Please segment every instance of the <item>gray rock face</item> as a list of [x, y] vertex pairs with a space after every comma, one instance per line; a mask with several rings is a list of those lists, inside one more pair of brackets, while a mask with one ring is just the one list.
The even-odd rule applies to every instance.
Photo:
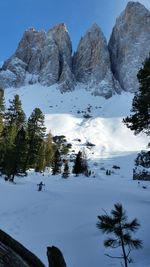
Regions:
[[115, 83], [110, 67], [110, 59], [106, 39], [103, 34], [100, 28], [97, 24], [94, 24], [87, 32], [83, 38], [81, 38], [77, 51], [74, 56], [73, 61], [73, 68], [77, 81], [87, 84], [89, 89], [94, 88], [93, 94], [98, 95], [110, 96], [113, 94], [115, 87], [119, 90], [117, 83]]
[[22, 39], [19, 44], [15, 54], [5, 61], [0, 71], [0, 87], [19, 87], [27, 83], [31, 84], [39, 82], [43, 85], [49, 86], [57, 83], [58, 88], [63, 92], [73, 90], [78, 82], [83, 84], [85, 88], [95, 95], [107, 97], [111, 97], [115, 92], [119, 93], [122, 89], [131, 92], [138, 90], [138, 86], [137, 73], [145, 59], [148, 55], [150, 51], [150, 12], [141, 4], [137, 2], [129, 2], [126, 8], [117, 19], [108, 46], [105, 38], [99, 26], [95, 24], [86, 32], [85, 36], [81, 39], [76, 52], [72, 58], [72, 44], [66, 27], [63, 23], [49, 29], [47, 33], [43, 31], [36, 31], [33, 27], [25, 32]]
[[118, 18], [117, 18], [115, 27], [114, 28], [110, 40], [109, 45], [110, 57], [111, 55], [112, 70], [116, 79], [119, 80], [121, 86], [124, 90], [132, 92], [136, 91], [138, 88], [138, 83], [136, 75], [138, 71], [142, 66], [143, 62], [148, 55], [150, 51], [150, 12], [141, 4], [137, 2], [129, 2], [126, 8]]
[[27, 79], [29, 83], [33, 83], [39, 81], [41, 84], [49, 86], [60, 81], [62, 84], [61, 89], [67, 90], [69, 86], [73, 87], [73, 73], [71, 76], [72, 60], [72, 47], [69, 35], [64, 24], [60, 24], [49, 30], [46, 34], [44, 31], [39, 32], [32, 28], [26, 31], [23, 36], [14, 55], [4, 63], [0, 72], [0, 86], [4, 87], [15, 86], [20, 86], [24, 84], [26, 79]]
[[59, 87], [61, 91], [65, 91], [74, 89], [75, 84], [75, 80], [74, 76], [72, 72], [72, 46], [70, 38], [67, 30], [65, 24], [60, 24], [49, 30], [47, 35], [53, 38], [58, 48], [59, 54]]

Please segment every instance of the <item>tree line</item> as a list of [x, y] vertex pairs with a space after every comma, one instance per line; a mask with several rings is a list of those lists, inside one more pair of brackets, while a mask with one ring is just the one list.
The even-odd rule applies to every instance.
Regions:
[[[41, 108], [35, 108], [32, 112], [28, 119], [27, 119], [24, 111], [23, 110], [21, 101], [17, 93], [12, 100], [9, 100], [9, 106], [6, 110], [4, 95], [4, 90], [0, 88], [0, 170], [1, 174], [5, 175], [6, 180], [14, 181], [15, 175], [25, 175], [27, 170], [30, 168], [32, 168], [39, 172], [44, 170], [47, 167], [51, 167], [53, 175], [62, 173], [63, 177], [65, 178], [69, 176], [69, 168], [68, 164], [67, 155], [72, 146], [66, 139], [64, 135], [52, 137], [51, 133], [46, 134], [46, 128], [44, 124], [44, 115], [40, 109]], [[87, 164], [86, 157], [80, 150], [74, 160], [74, 164], [73, 168], [71, 172], [77, 175], [81, 173], [87, 174]]]

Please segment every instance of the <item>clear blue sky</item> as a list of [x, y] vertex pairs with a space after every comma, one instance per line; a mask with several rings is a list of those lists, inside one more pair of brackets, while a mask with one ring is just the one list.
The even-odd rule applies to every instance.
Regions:
[[[0, 43], [0, 61], [4, 60], [14, 53], [18, 43], [22, 36], [25, 30], [32, 26], [38, 30], [47, 30], [56, 24], [63, 22], [67, 25], [73, 45], [73, 49], [75, 49], [80, 39], [84, 34], [89, 27], [95, 22], [100, 25], [107, 39], [109, 38], [111, 31], [117, 17], [125, 7], [128, 1], [126, 0], [0, 0], [0, 34], [1, 38]], [[146, 7], [150, 9], [150, 0], [142, 0], [138, 2], [144, 3]]]

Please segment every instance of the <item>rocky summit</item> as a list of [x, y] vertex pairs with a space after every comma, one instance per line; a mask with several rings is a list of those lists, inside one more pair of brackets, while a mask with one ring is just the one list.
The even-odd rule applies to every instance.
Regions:
[[137, 2], [129, 2], [126, 8], [118, 18], [117, 18], [115, 27], [113, 29], [111, 37], [109, 43], [109, 48], [112, 66], [112, 70], [115, 77], [119, 82], [122, 88], [126, 91], [134, 92], [138, 90], [137, 72], [142, 66], [142, 64], [147, 56], [149, 55], [150, 49], [150, 12], [141, 4]]
[[33, 83], [40, 82], [41, 84], [49, 86], [55, 83], [59, 83], [61, 80], [62, 89], [65, 90], [70, 89], [73, 84], [74, 79], [71, 68], [72, 66], [72, 47], [69, 35], [64, 24], [57, 25], [46, 33], [43, 31], [37, 31], [33, 28], [31, 28], [25, 32], [22, 38], [14, 55], [5, 62], [0, 73], [0, 85], [3, 87], [7, 87], [11, 86], [18, 87], [22, 85], [26, 82], [31, 84]]
[[5, 61], [0, 71], [0, 87], [19, 87], [27, 83], [32, 84], [38, 82], [46, 86], [50, 86], [53, 84], [57, 84], [61, 92], [69, 91], [75, 89], [76, 84], [80, 83], [93, 94], [103, 96], [107, 98], [112, 96], [116, 92], [118, 93], [122, 90], [134, 92], [138, 89], [137, 73], [143, 62], [150, 52], [150, 12], [141, 4], [137, 2], [129, 2], [126, 8], [118, 18], [112, 32], [110, 40], [108, 45], [105, 37], [101, 29], [97, 24], [93, 24], [91, 28], [87, 31], [80, 41], [76, 52], [72, 56], [72, 44], [65, 24], [59, 24], [48, 30], [48, 32], [41, 31], [37, 31], [33, 28], [28, 29], [23, 35], [15, 53], [9, 59]]
[[93, 24], [93, 25], [87, 32], [83, 38], [81, 38], [77, 51], [74, 55], [73, 60], [73, 70], [77, 81], [87, 84], [88, 88], [92, 90], [95, 95], [104, 95], [108, 97], [112, 96], [114, 89], [119, 89], [119, 85], [117, 88], [117, 83], [114, 79], [111, 71], [110, 64], [110, 60], [108, 48], [106, 39], [103, 33], [100, 28], [97, 24]]

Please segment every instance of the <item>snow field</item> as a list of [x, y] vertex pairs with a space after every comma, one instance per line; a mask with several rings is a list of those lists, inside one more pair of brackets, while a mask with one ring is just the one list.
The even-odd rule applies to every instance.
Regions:
[[[92, 96], [81, 87], [77, 88], [75, 91], [62, 94], [53, 86], [49, 88], [36, 85], [28, 86], [18, 89], [6, 89], [6, 103], [8, 106], [8, 101], [15, 94], [19, 94], [21, 98], [24, 109], [28, 117], [35, 107], [40, 107], [44, 113], [47, 131], [51, 130], [53, 135], [66, 135], [68, 141], [73, 143], [73, 148], [77, 151], [86, 147], [90, 168], [94, 173], [89, 177], [75, 177], [71, 174], [68, 179], [64, 179], [59, 176], [53, 176], [49, 173], [39, 174], [30, 171], [27, 177], [21, 178], [16, 178], [16, 185], [9, 184], [0, 178], [0, 208], [1, 228], [6, 231], [41, 258], [47, 267], [46, 251], [46, 247], [53, 245], [58, 246], [62, 251], [67, 263], [67, 267], [99, 267], [120, 266], [120, 261], [106, 258], [105, 253], [120, 254], [115, 250], [111, 251], [103, 247], [103, 241], [106, 237], [96, 228], [97, 216], [104, 213], [105, 209], [108, 213], [113, 207], [114, 203], [121, 202], [126, 210], [131, 219], [137, 217], [141, 223], [141, 227], [137, 234], [144, 244], [143, 249], [132, 253], [136, 267], [150, 267], [150, 261], [149, 221], [150, 187], [149, 183], [143, 182], [139, 183], [132, 180], [132, 171], [135, 158], [138, 150], [145, 148], [148, 142], [145, 136], [136, 136], [122, 124], [122, 118], [130, 113], [131, 103], [133, 95], [125, 93], [121, 95], [116, 95], [107, 100], [103, 98]], [[46, 185], [44, 191], [40, 192], [37, 191], [37, 184], [42, 180]], [[85, 146], [86, 140], [96, 145], [90, 149]], [[106, 169], [112, 170], [112, 176], [106, 176]], [[87, 112], [91, 117], [87, 119], [82, 116]], [[115, 164], [121, 168], [116, 170], [111, 167]], [[148, 188], [143, 190], [143, 185]], [[88, 112], [89, 104], [91, 112]], [[77, 139], [81, 139], [80, 143]]]

